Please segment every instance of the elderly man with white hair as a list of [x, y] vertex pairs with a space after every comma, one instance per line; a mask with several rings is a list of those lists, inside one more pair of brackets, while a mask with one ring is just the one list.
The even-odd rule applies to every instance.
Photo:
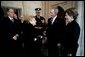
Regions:
[[60, 17], [62, 17], [62, 14], [60, 13], [64, 13], [64, 9], [63, 11], [62, 7], [59, 6], [56, 8], [51, 9], [50, 14], [51, 18], [48, 19], [48, 25], [46, 33], [48, 41], [48, 56], [61, 56], [62, 54], [61, 49], [63, 45], [64, 29], [64, 20]]

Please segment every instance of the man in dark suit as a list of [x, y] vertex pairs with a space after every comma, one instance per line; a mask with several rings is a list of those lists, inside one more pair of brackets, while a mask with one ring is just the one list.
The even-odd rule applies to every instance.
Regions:
[[51, 18], [48, 19], [48, 25], [46, 35], [47, 33], [48, 43], [48, 56], [61, 56], [62, 52], [63, 43], [64, 31], [64, 20], [60, 18], [62, 17], [58, 16], [59, 11], [60, 9], [58, 7], [53, 9], [50, 11]]
[[23, 27], [22, 29], [23, 25], [22, 27], [23, 22], [22, 24], [21, 19], [16, 15], [18, 14], [14, 14], [14, 18], [16, 19], [17, 31], [18, 29], [17, 34], [18, 32], [19, 36], [17, 40], [17, 45], [19, 53], [17, 54], [23, 55], [23, 53], [24, 47], [23, 49], [24, 38], [22, 37], [23, 35]]
[[16, 55], [18, 55], [19, 54], [18, 49], [18, 43], [17, 42], [19, 34], [18, 25], [17, 20], [13, 18], [14, 16], [14, 10], [10, 8], [10, 9], [7, 10], [7, 17], [4, 18], [2, 22], [2, 31], [3, 31], [1, 35], [2, 35], [2, 47], [3, 51], [2, 54], [4, 51], [4, 56], [5, 54], [9, 56], [13, 55], [11, 56]]

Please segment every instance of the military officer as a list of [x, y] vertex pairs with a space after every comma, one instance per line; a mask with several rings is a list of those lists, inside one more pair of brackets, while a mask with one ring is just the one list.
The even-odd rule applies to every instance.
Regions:
[[37, 30], [37, 35], [40, 34], [42, 34], [43, 30], [45, 27], [45, 18], [40, 15], [41, 11], [41, 8], [35, 8], [36, 16], [35, 15], [36, 22], [36, 26], [35, 27], [38, 31]]
[[41, 50], [42, 43], [43, 33], [45, 29], [45, 18], [40, 15], [41, 11], [41, 8], [35, 8], [35, 12], [36, 14], [35, 18], [36, 22], [35, 28], [36, 32], [36, 38], [34, 39], [35, 43], [35, 47], [37, 52], [36, 53], [39, 57], [41, 54], [39, 53], [41, 53], [40, 49]]

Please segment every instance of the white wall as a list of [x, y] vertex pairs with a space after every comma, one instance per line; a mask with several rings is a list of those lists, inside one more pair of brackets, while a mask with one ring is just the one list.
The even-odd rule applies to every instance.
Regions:
[[1, 6], [7, 7], [20, 8], [22, 9], [21, 14], [22, 16], [23, 14], [23, 8], [22, 1], [1, 1]]
[[[1, 1], [1, 6], [11, 7], [18, 8], [22, 8], [22, 15], [24, 15], [26, 17], [30, 15], [35, 15], [35, 8], [39, 7], [42, 8], [42, 6], [41, 1]], [[41, 13], [41, 15], [42, 15], [42, 14]]]
[[79, 23], [81, 31], [80, 30], [80, 35], [78, 43], [79, 43], [79, 47], [76, 55], [79, 56], [84, 56], [84, 1], [77, 1], [77, 6], [76, 4], [78, 11], [79, 15], [77, 21]]
[[22, 1], [1, 1], [1, 6], [13, 7], [18, 8], [22, 8]]
[[41, 1], [23, 1], [23, 5], [24, 15], [27, 16], [31, 15], [35, 15], [35, 8], [40, 7], [41, 9], [42, 6]]

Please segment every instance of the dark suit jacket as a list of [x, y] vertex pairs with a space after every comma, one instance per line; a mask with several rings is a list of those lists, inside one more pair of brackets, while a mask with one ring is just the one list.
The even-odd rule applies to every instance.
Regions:
[[67, 56], [67, 53], [71, 53], [74, 57], [75, 56], [77, 51], [78, 45], [78, 41], [80, 32], [80, 28], [77, 22], [75, 20], [73, 21], [66, 26], [65, 33], [65, 37], [64, 42], [65, 40], [64, 44], [65, 42], [65, 52]]
[[17, 34], [19, 33], [19, 26], [18, 28], [19, 25], [16, 19], [15, 18], [13, 23], [8, 17], [5, 17], [2, 22], [2, 26], [3, 30], [2, 35], [5, 39], [3, 40], [8, 41], [14, 40], [12, 38], [12, 37]]
[[48, 42], [49, 40], [52, 44], [54, 42], [56, 45], [57, 43], [62, 41], [64, 34], [63, 36], [64, 31], [63, 33], [64, 29], [64, 25], [65, 27], [64, 20], [61, 19], [57, 17], [54, 22], [55, 23], [51, 24], [51, 19], [52, 18], [48, 19], [48, 25], [47, 32]]
[[2, 22], [1, 25], [3, 26], [1, 28], [2, 30], [1, 34], [2, 32], [1, 37], [2, 35], [1, 41], [1, 45], [4, 51], [5, 52], [7, 52], [4, 54], [10, 54], [8, 53], [12, 54], [14, 53], [12, 52], [17, 53], [18, 48], [18, 44], [19, 44], [18, 40], [14, 40], [13, 37], [17, 34], [19, 33], [19, 25], [16, 19], [15, 18], [13, 23], [8, 17], [5, 17]]
[[[52, 18], [48, 19], [48, 24], [47, 31], [46, 35], [47, 33], [48, 43], [48, 55], [49, 55], [55, 56], [59, 54], [55, 52], [59, 52], [57, 51], [59, 50], [56, 51], [57, 47], [58, 49], [57, 44], [60, 43], [62, 45], [63, 45], [64, 31], [64, 27], [65, 25], [64, 20], [61, 19], [57, 17], [54, 22], [55, 23], [51, 24], [51, 19]], [[51, 52], [51, 50], [52, 50], [52, 51]], [[50, 54], [50, 53], [51, 53], [52, 54]], [[53, 55], [53, 54], [54, 54], [55, 55]]]

